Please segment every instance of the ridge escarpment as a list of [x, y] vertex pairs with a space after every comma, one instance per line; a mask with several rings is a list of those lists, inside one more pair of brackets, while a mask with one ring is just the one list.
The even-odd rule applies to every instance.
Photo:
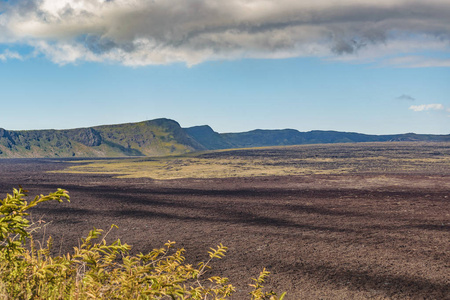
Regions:
[[174, 120], [162, 118], [142, 122], [99, 126], [84, 128], [57, 130], [35, 130], [13, 131], [0, 128], [0, 158], [27, 157], [33, 158], [46, 157], [111, 157], [134, 156], [159, 156], [183, 154], [196, 151], [273, 146], [332, 143], [385, 142], [413, 141], [426, 142], [450, 142], [450, 135], [407, 134], [385, 135], [370, 135], [352, 132], [324, 131], [317, 131], [301, 132], [295, 129], [265, 130], [260, 129], [238, 133], [217, 133], [210, 126], [206, 125], [183, 128]]

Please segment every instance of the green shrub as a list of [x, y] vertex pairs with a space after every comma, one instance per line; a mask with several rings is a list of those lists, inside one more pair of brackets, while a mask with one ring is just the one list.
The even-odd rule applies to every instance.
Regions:
[[[103, 230], [94, 228], [74, 251], [61, 256], [51, 256], [52, 238], [49, 238], [46, 245], [37, 247], [33, 239], [32, 231], [39, 229], [39, 224], [32, 224], [26, 217], [30, 214], [26, 211], [44, 201], [61, 201], [70, 199], [67, 191], [60, 189], [46, 196], [37, 196], [29, 203], [25, 200], [26, 192], [21, 188], [13, 190], [13, 194], [0, 201], [0, 299], [156, 299], [227, 299], [235, 290], [227, 278], [215, 276], [205, 278], [205, 274], [210, 267], [210, 262], [214, 259], [220, 259], [225, 255], [227, 248], [221, 244], [208, 252], [209, 258], [195, 267], [184, 262], [184, 249], [174, 250], [174, 242], [168, 241], [162, 248], [153, 250], [147, 254], [129, 255], [131, 246], [122, 243], [119, 239], [108, 245], [105, 239], [108, 233], [102, 234]], [[267, 292], [263, 290], [263, 284], [269, 273], [264, 269], [251, 285], [252, 289], [249, 293], [251, 299], [283, 299], [285, 292], [279, 297], [273, 291]]]

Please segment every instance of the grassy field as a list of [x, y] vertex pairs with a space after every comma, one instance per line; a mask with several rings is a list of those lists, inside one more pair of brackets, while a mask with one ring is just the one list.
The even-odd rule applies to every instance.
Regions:
[[78, 161], [76, 165], [57, 172], [72, 173], [79, 173], [112, 174], [119, 178], [140, 178], [145, 177], [160, 180], [187, 178], [217, 178], [240, 177], [298, 175], [325, 174], [374, 173], [420, 173], [425, 172], [430, 174], [450, 172], [450, 143], [361, 143], [354, 144], [310, 145], [282, 147], [271, 147], [217, 151], [198, 153], [193, 153], [180, 156], [170, 156], [154, 158], [146, 157], [102, 160]]

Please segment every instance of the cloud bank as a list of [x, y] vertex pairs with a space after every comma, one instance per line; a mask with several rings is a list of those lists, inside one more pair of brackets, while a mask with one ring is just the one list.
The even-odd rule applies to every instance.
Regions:
[[414, 111], [417, 112], [431, 110], [444, 110], [444, 106], [441, 104], [424, 104], [420, 105], [413, 105], [409, 107], [409, 109]]
[[44, 55], [56, 63], [62, 64], [80, 61], [109, 61], [134, 66], [181, 62], [192, 65], [211, 60], [250, 58], [283, 58], [305, 56], [344, 60], [371, 61], [382, 59], [387, 63], [404, 67], [449, 66], [449, 58], [439, 59], [414, 56], [418, 52], [436, 51], [447, 55], [450, 51], [450, 2], [446, 0], [348, 0], [332, 1], [326, 0], [304, 1], [282, 0], [76, 0], [18, 0], [0, 3], [0, 44], [11, 46], [24, 45], [33, 48], [32, 55]]

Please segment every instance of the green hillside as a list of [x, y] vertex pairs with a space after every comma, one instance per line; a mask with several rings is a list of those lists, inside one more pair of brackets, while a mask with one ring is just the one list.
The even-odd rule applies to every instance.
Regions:
[[64, 130], [8, 131], [0, 128], [0, 157], [109, 157], [132, 156], [161, 156], [173, 154], [180, 154], [205, 149], [200, 144], [187, 135], [177, 122], [167, 119], [156, 119], [156, 120], [125, 124], [99, 126], [95, 127]]
[[177, 122], [169, 119], [158, 119], [147, 121], [115, 125], [107, 125], [66, 130], [50, 130], [10, 131], [0, 128], [0, 158], [27, 157], [110, 157], [135, 156], [161, 156], [182, 154], [195, 151], [270, 146], [277, 146], [326, 143], [342, 143], [404, 141], [450, 142], [450, 135], [428, 135], [411, 133], [394, 135], [370, 135], [348, 132], [326, 131], [317, 131], [301, 132], [293, 129], [273, 130], [256, 130], [239, 133], [217, 133], [211, 127], [206, 125], [187, 128], [181, 128]]

